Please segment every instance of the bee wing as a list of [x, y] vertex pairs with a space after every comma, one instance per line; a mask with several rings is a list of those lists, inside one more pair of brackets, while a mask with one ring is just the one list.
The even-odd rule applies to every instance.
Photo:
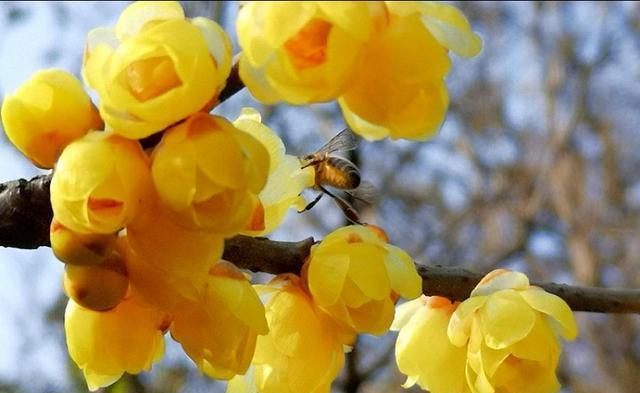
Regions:
[[349, 151], [355, 149], [357, 146], [357, 139], [353, 133], [350, 128], [346, 128], [337, 134], [316, 152], [315, 154], [329, 154], [338, 151]]
[[376, 187], [371, 183], [365, 180], [360, 183], [360, 184], [356, 189], [344, 192], [348, 194], [356, 201], [358, 201], [368, 205], [376, 204], [379, 198], [379, 194]]

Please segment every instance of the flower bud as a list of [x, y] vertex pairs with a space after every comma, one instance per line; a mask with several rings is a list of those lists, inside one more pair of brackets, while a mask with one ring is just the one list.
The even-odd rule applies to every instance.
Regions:
[[406, 298], [414, 298], [420, 295], [422, 282], [411, 259], [403, 250], [388, 244], [380, 238], [380, 232], [371, 230], [363, 226], [354, 225], [341, 228], [331, 233], [318, 244], [313, 246], [308, 261], [307, 281], [315, 302], [321, 307], [344, 324], [359, 332], [382, 334], [387, 331], [393, 319], [394, 311], [394, 303], [399, 295]]
[[115, 249], [111, 256], [104, 260], [102, 264], [96, 266], [66, 265], [64, 277], [64, 288], [67, 295], [80, 305], [88, 309], [96, 311], [103, 311], [111, 309], [117, 306], [126, 294], [129, 282], [124, 262], [121, 255]]
[[106, 234], [116, 232], [125, 226], [135, 217], [138, 207], [151, 189], [148, 159], [138, 143], [109, 132], [92, 132], [70, 144], [64, 151], [60, 158], [52, 179], [51, 188], [51, 201], [55, 217], [63, 225], [73, 231], [83, 233], [101, 233]]
[[37, 72], [14, 93], [5, 97], [2, 106], [1, 114], [3, 127], [10, 141], [36, 165], [42, 168], [52, 168], [65, 146], [91, 129], [102, 129], [102, 122], [80, 82], [73, 75], [58, 69], [48, 69]]
[[238, 129], [222, 117], [199, 113], [167, 131], [153, 153], [152, 174], [158, 195], [163, 204], [175, 213], [173, 218], [187, 228], [218, 233], [228, 236], [235, 235], [249, 223], [259, 201], [257, 194], [263, 189], [269, 170], [269, 156], [265, 147], [252, 136]]

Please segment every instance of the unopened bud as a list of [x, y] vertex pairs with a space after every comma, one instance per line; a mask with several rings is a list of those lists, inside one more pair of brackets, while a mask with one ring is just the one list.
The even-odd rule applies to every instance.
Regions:
[[64, 288], [67, 295], [80, 305], [88, 309], [96, 311], [105, 311], [113, 308], [118, 305], [125, 295], [127, 291], [129, 281], [123, 259], [115, 250], [114, 253], [101, 264], [95, 266], [67, 265], [65, 269], [64, 280]]

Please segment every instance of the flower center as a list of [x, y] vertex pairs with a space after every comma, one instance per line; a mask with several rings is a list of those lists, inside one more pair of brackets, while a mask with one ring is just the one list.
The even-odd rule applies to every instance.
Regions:
[[148, 58], [132, 62], [126, 69], [126, 80], [130, 93], [137, 99], [142, 102], [149, 100], [163, 94], [169, 90], [181, 85], [182, 83], [176, 72], [172, 62], [167, 56], [162, 57]]
[[308, 23], [293, 37], [288, 40], [284, 45], [290, 60], [295, 68], [302, 70], [322, 64], [326, 58], [326, 49], [328, 38], [332, 25], [324, 20], [317, 19], [313, 19]]

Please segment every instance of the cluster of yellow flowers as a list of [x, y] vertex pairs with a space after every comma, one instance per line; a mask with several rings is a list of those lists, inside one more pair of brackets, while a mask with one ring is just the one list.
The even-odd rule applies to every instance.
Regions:
[[386, 235], [378, 227], [362, 226], [347, 226], [334, 231], [311, 249], [311, 253], [302, 269], [301, 276], [285, 274], [276, 277], [266, 286], [257, 285], [256, 289], [265, 303], [269, 334], [258, 337], [252, 371], [229, 382], [228, 393], [256, 392], [269, 393], [329, 392], [331, 384], [344, 364], [344, 351], [352, 344], [357, 333], [385, 334], [389, 329], [395, 313], [394, 304], [398, 297], [415, 298], [421, 293], [421, 280], [410, 257], [402, 250], [387, 243]]
[[[138, 2], [127, 7], [114, 28], [96, 28], [88, 34], [82, 70], [83, 81], [98, 93], [99, 107], [95, 108], [78, 79], [58, 69], [40, 71], [3, 102], [2, 121], [8, 137], [37, 167], [54, 169], [51, 185], [52, 220], [49, 240], [55, 255], [65, 263], [64, 288], [70, 298], [64, 318], [68, 352], [83, 372], [91, 391], [117, 381], [124, 372], [135, 374], [148, 369], [163, 356], [165, 332], [169, 332], [204, 374], [229, 381], [228, 392], [328, 392], [344, 362], [344, 354], [359, 333], [382, 335], [392, 326], [397, 298], [417, 299], [401, 305], [393, 327], [400, 330], [397, 347], [398, 368], [409, 376], [407, 386], [416, 383], [433, 392], [550, 392], [558, 389], [555, 373], [559, 352], [556, 336], [574, 337], [577, 331], [570, 310], [560, 299], [530, 286], [524, 274], [493, 273], [473, 291], [472, 297], [458, 306], [442, 298], [419, 298], [423, 283], [410, 256], [390, 244], [381, 228], [357, 225], [339, 228], [313, 247], [299, 274], [281, 274], [265, 285], [251, 285], [250, 276], [222, 258], [225, 239], [240, 234], [259, 237], [276, 229], [290, 207], [304, 208], [301, 191], [314, 185], [314, 170], [285, 152], [285, 145], [252, 108], [245, 108], [234, 122], [211, 113], [232, 69], [231, 43], [219, 25], [205, 18], [187, 19], [178, 2]], [[448, 101], [444, 79], [450, 67], [448, 49], [467, 57], [479, 53], [481, 42], [459, 10], [444, 4], [404, 2], [333, 3], [317, 2], [255, 2], [242, 7], [238, 20], [238, 35], [243, 51], [239, 61], [241, 79], [258, 99], [270, 103], [280, 100], [298, 104], [337, 99], [350, 126], [367, 139], [392, 138], [425, 139], [434, 133], [443, 120]], [[162, 138], [155, 146], [143, 148], [142, 140], [159, 132]], [[525, 374], [539, 378], [534, 389], [526, 383]]]
[[[8, 137], [37, 167], [55, 168], [51, 184], [51, 202], [54, 214], [50, 234], [54, 254], [65, 263], [64, 288], [70, 298], [65, 320], [69, 354], [83, 371], [91, 390], [113, 383], [125, 372], [136, 373], [151, 367], [162, 355], [167, 330], [206, 375], [226, 379], [245, 372], [253, 356], [257, 335], [268, 333], [263, 305], [244, 272], [222, 259], [224, 239], [240, 233], [263, 235], [278, 227], [289, 207], [301, 203], [300, 191], [313, 185], [313, 168], [302, 169], [297, 157], [286, 155], [282, 140], [261, 122], [258, 112], [246, 107], [235, 122], [208, 113], [225, 84], [231, 68], [231, 45], [225, 32], [214, 22], [204, 18], [186, 19], [179, 2], [137, 3], [126, 8], [114, 28], [98, 28], [89, 32], [82, 69], [85, 82], [99, 94], [98, 111], [76, 78], [61, 69], [42, 70], [3, 101], [2, 121]], [[162, 139], [155, 147], [144, 150], [140, 140], [163, 130]]]
[[424, 140], [434, 135], [443, 121], [449, 102], [444, 78], [450, 70], [449, 50], [463, 57], [474, 57], [481, 49], [482, 43], [462, 13], [453, 6], [432, 2], [347, 2], [337, 3], [310, 1], [306, 2], [252, 2], [241, 8], [237, 23], [238, 40], [243, 51], [240, 58], [240, 75], [254, 96], [264, 103], [273, 103], [280, 100], [295, 104], [305, 104], [337, 99], [346, 121], [354, 131], [370, 141], [386, 137]]
[[408, 376], [405, 387], [416, 384], [433, 393], [492, 393], [496, 392], [513, 393], [541, 393], [556, 392], [561, 389], [555, 374], [561, 349], [558, 337], [570, 340], [576, 339], [577, 331], [576, 322], [570, 309], [562, 299], [539, 288], [531, 286], [526, 276], [521, 273], [498, 269], [485, 276], [472, 292], [470, 298], [461, 303], [452, 303], [446, 298], [424, 296], [399, 306], [392, 330], [400, 330], [395, 348], [399, 370]]

